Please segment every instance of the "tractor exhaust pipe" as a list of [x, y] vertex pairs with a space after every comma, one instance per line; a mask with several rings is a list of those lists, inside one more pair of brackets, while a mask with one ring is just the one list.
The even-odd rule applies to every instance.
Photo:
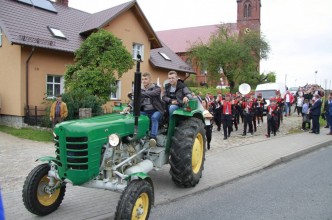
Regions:
[[141, 55], [138, 54], [137, 57], [136, 70], [134, 80], [134, 109], [133, 114], [135, 119], [134, 126], [134, 132], [133, 137], [128, 137], [127, 139], [130, 141], [135, 140], [138, 133], [138, 120], [140, 115], [141, 95], [141, 74], [140, 69]]

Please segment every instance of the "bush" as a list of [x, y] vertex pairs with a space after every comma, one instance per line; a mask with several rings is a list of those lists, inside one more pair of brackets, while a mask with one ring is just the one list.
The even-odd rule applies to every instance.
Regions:
[[215, 96], [221, 91], [223, 95], [229, 92], [229, 89], [223, 89], [221, 90], [214, 87], [207, 87], [209, 88], [203, 87], [190, 87], [189, 89], [197, 95], [200, 92], [202, 92], [202, 98], [204, 98], [207, 93], [209, 93], [214, 96]]
[[79, 119], [79, 109], [82, 108], [91, 108], [92, 110], [92, 115], [94, 116], [101, 115], [102, 113], [102, 109], [101, 105], [103, 104], [100, 99], [99, 99], [95, 96], [92, 95], [87, 91], [83, 89], [78, 89], [71, 91], [67, 92], [62, 95], [62, 100], [67, 104], [68, 112], [68, 117], [65, 119], [68, 120]]

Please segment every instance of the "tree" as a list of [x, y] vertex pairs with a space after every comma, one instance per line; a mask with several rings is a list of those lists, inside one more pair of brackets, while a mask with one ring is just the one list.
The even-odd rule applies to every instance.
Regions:
[[275, 82], [276, 80], [276, 74], [274, 72], [270, 72], [266, 74], [263, 74], [265, 73], [259, 75], [256, 79], [257, 79], [257, 84], [272, 82]]
[[209, 82], [213, 84], [219, 81], [222, 73], [226, 77], [230, 85], [230, 89], [232, 92], [242, 83], [247, 83], [251, 85], [259, 84], [257, 78], [259, 75], [258, 64], [261, 59], [266, 59], [270, 49], [268, 43], [257, 33], [253, 32], [240, 36], [231, 33], [231, 31], [226, 25], [221, 25], [217, 34], [212, 36], [207, 44], [203, 44], [202, 42], [195, 43], [190, 49], [190, 55], [192, 59], [198, 67], [206, 69], [209, 75]]
[[123, 74], [133, 67], [134, 63], [131, 55], [122, 43], [120, 39], [117, 38], [112, 34], [104, 30], [101, 30], [92, 34], [86, 39], [75, 53], [75, 64], [68, 66], [65, 76], [65, 86], [68, 91], [83, 88], [90, 94], [96, 96], [105, 102], [109, 99], [110, 92], [115, 92], [115, 88], [110, 86], [115, 83], [117, 78], [121, 78]]

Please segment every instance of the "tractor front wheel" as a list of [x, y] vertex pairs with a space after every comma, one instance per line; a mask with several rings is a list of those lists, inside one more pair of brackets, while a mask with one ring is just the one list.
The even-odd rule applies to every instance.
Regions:
[[172, 138], [172, 145], [170, 151], [170, 167], [171, 165], [170, 173], [175, 184], [176, 184], [182, 187], [194, 187], [199, 181], [201, 177], [204, 166], [205, 154], [205, 145], [206, 141], [204, 124], [201, 119], [195, 118], [189, 118], [178, 125], [175, 129], [174, 134]]
[[148, 181], [144, 180], [137, 179], [130, 182], [122, 194], [117, 206], [115, 217], [116, 220], [128, 219], [129, 220], [147, 220], [149, 217], [150, 211], [154, 201], [154, 194], [152, 185]]
[[[32, 213], [37, 215], [42, 216], [49, 214], [56, 210], [60, 205], [64, 197], [66, 189], [66, 185], [61, 183], [62, 185], [58, 188], [50, 192], [49, 183], [48, 172], [50, 168], [49, 164], [40, 164], [31, 171], [27, 177], [24, 183], [22, 194], [24, 204], [28, 211]], [[55, 185], [57, 182], [55, 180]]]

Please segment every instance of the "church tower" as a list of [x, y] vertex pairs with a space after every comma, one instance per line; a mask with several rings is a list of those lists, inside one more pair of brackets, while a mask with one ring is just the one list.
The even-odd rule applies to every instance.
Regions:
[[261, 1], [259, 0], [237, 0], [237, 22], [238, 30], [239, 30], [241, 34], [252, 31], [259, 32], [260, 34], [260, 24], [261, 26], [260, 19], [260, 15]]

